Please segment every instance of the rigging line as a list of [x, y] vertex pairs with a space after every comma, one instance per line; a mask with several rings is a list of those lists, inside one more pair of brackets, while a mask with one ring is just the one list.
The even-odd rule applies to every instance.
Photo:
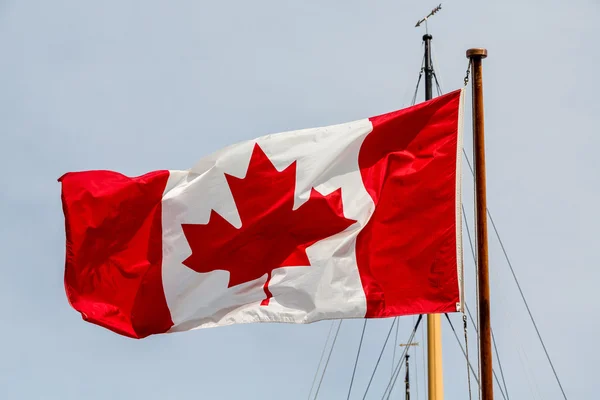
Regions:
[[364, 400], [365, 399], [379, 364], [384, 352], [386, 346], [394, 326], [394, 324], [398, 322], [398, 317], [395, 317], [393, 320], [385, 340], [378, 358], [370, 378], [366, 389], [362, 399]]
[[[414, 368], [415, 379], [416, 395], [416, 399], [419, 400], [419, 388], [418, 369], [416, 364]], [[414, 360], [417, 360], [416, 355], [417, 357], [417, 350], [415, 346], [413, 349], [414, 356]], [[421, 330], [421, 334], [423, 332], [422, 328]], [[413, 323], [414, 321], [414, 315], [413, 317]], [[424, 341], [421, 342], [424, 343]]]
[[415, 105], [417, 94], [418, 94], [418, 90], [422, 76], [423, 71], [423, 67], [420, 72], [419, 75], [415, 90], [413, 97], [411, 101], [411, 104]]
[[[491, 326], [491, 334], [494, 347], [499, 367], [503, 385], [507, 400], [509, 399], [509, 396], [501, 361], [497, 347], [493, 330]], [[465, 213], [464, 204], [461, 203], [464, 221], [473, 260], [475, 264], [477, 263], [473, 243], [470, 232], [468, 221]], [[479, 337], [479, 332], [478, 327], [475, 322], [467, 303], [465, 300], [465, 304], [468, 315], [478, 337]], [[478, 353], [479, 355], [479, 341], [477, 344]], [[480, 368], [478, 357], [478, 372]]]
[[498, 351], [496, 343], [495, 336], [492, 329], [490, 329], [492, 338], [493, 345], [498, 363], [501, 377], [505, 392], [506, 392], [507, 400], [509, 399], [509, 396], [507, 387], [503, 371], [502, 365], [500, 361], [499, 351]]
[[552, 370], [563, 396], [565, 400], [567, 400], [567, 397], [557, 373], [538, 328], [534, 318], [525, 297], [519, 282], [515, 273], [513, 267], [495, 224], [490, 212], [488, 208], [486, 210], [496, 236], [507, 261], [516, 284], [520, 293], [537, 335], [539, 339]]
[[[468, 222], [466, 215], [465, 209], [463, 203], [461, 203], [462, 212], [463, 216], [463, 220], [464, 220], [468, 238], [470, 248], [473, 258], [475, 266], [476, 272], [477, 274], [477, 265], [475, 252], [471, 235]], [[479, 330], [478, 332], [479, 321], [475, 322], [469, 308], [465, 300], [465, 304], [468, 314], [473, 325], [477, 336], [479, 338]], [[478, 376], [480, 379], [480, 360], [479, 356], [480, 352], [479, 340], [477, 342], [477, 350], [478, 358], [477, 356], [478, 366]], [[478, 279], [475, 279], [476, 283], [476, 287], [477, 299], [478, 301]]]
[[340, 319], [340, 322], [338, 326], [331, 346], [322, 374], [318, 384], [314, 399], [315, 400], [317, 399], [319, 391], [328, 366], [333, 349], [339, 333], [339, 331], [344, 320]]
[[424, 71], [425, 56], [424, 54], [422, 61], [420, 70], [417, 82], [413, 96], [412, 100], [411, 101], [411, 105], [414, 105], [416, 101], [416, 98], [418, 94], [418, 91], [421, 79]]
[[[509, 400], [509, 396], [505, 378], [503, 372], [502, 364], [500, 358], [498, 350], [496, 344], [495, 340], [495, 336], [492, 329], [491, 331], [496, 357], [498, 361], [500, 372], [502, 382], [506, 396], [506, 399]], [[479, 333], [469, 308], [466, 302], [465, 303], [467, 313], [472, 324], [475, 330], [477, 335], [479, 335]], [[494, 376], [497, 373], [493, 370]]]
[[350, 398], [352, 388], [356, 370], [363, 341], [365, 331], [368, 319], [365, 318], [362, 330], [361, 336], [354, 366], [352, 376], [350, 383], [349, 392], [348, 390], [347, 400], [351, 399]]
[[[458, 343], [472, 373], [475, 375], [475, 372], [472, 365], [467, 357], [465, 350], [460, 342], [460, 341], [452, 323], [448, 316], [446, 315], [452, 331]], [[475, 376], [475, 380], [478, 387], [479, 387], [480, 383], [479, 378]]]
[[[469, 348], [468, 341], [468, 331], [467, 318], [463, 311], [463, 313], [462, 314], [465, 344], [465, 356], [468, 362], [469, 356], [468, 352]], [[468, 366], [467, 371], [467, 377], [469, 392], [469, 400], [472, 400], [471, 381], [471, 374]]]
[[[479, 280], [477, 279], [478, 273], [478, 266], [476, 254], [473, 243], [474, 242], [471, 236], [469, 225], [466, 215], [464, 205], [461, 201], [461, 207], [468, 238], [468, 240], [472, 256], [475, 268], [475, 272], [476, 276], [475, 280], [476, 292], [476, 301], [477, 321], [474, 320], [469, 307], [465, 300], [465, 306], [477, 336], [477, 352], [478, 378], [481, 379], [481, 365], [479, 333]], [[479, 387], [478, 393], [478, 397], [480, 400], [482, 395], [481, 391], [481, 387]], [[492, 332], [492, 327], [490, 322], [490, 329]], [[473, 195], [476, 196], [476, 193]]]
[[[403, 364], [403, 360], [413, 340], [419, 325], [422, 319], [423, 314], [420, 314], [404, 349], [400, 357], [398, 362], [394, 373], [394, 377], [392, 377], [388, 383], [384, 392], [382, 398], [388, 400], [393, 390], [395, 383], [400, 372]], [[385, 396], [387, 392], [387, 397]]]
[[[398, 377], [401, 371], [403, 364], [402, 360], [405, 358], [406, 353], [407, 353], [416, 333], [419, 324], [422, 318], [421, 314], [415, 326], [408, 341], [407, 340], [407, 345], [403, 351], [398, 363], [397, 369], [394, 377], [392, 381], [390, 381], [391, 387], [390, 385], [389, 391], [385, 400], [389, 400], [390, 397], [393, 390]], [[385, 397], [385, 391], [384, 394]]]
[[526, 362], [522, 363], [522, 364], [526, 374], [530, 376], [531, 380], [530, 381], [530, 388], [534, 394], [533, 398], [539, 399], [543, 399], [540, 393], [538, 384], [530, 362], [527, 356], [527, 353], [520, 342], [518, 344], [522, 358]]
[[335, 320], [332, 320], [330, 326], [328, 334], [325, 342], [323, 348], [320, 358], [313, 380], [310, 391], [309, 392], [308, 399], [310, 399], [316, 382], [319, 370], [320, 370], [323, 359], [327, 346], [328, 343], [335, 324]]
[[[410, 106], [414, 105], [415, 103], [415, 98], [414, 94], [411, 89], [407, 89], [407, 90], [402, 98], [403, 99], [405, 99], [407, 94], [413, 93], [413, 96], [411, 97]], [[421, 62], [420, 67], [422, 70], [424, 63], [424, 57]], [[402, 107], [406, 107], [408, 103], [403, 100]], [[421, 44], [421, 48], [425, 47], [424, 46], [424, 42], [422, 40]], [[421, 50], [421, 51], [424, 55], [423, 50]]]
[[435, 73], [435, 70], [432, 70], [432, 74], [436, 83], [437, 93], [438, 91], [438, 96], [441, 96], [442, 94], [441, 86], [440, 85], [438, 81], [437, 76]]
[[[534, 391], [530, 375], [529, 374], [526, 366], [523, 360], [522, 350], [521, 348], [517, 348], [517, 354], [519, 358], [519, 361], [521, 365], [523, 370], [520, 375], [521, 375], [522, 379], [526, 380], [527, 382], [530, 394], [528, 398], [532, 399], [539, 398]], [[520, 385], [523, 386], [525, 385]]]
[[[437, 49], [436, 51], [437, 44], [433, 45], [431, 45], [432, 65], [432, 67], [434, 71], [434, 76], [436, 80], [436, 84], [441, 94], [442, 89], [441, 87], [442, 85], [437, 81], [437, 77], [435, 77], [435, 66], [438, 65], [436, 54], [437, 54]], [[441, 77], [440, 80], [441, 82]]]
[[[512, 264], [510, 260], [491, 213], [487, 207], [486, 209], [487, 215], [490, 221], [495, 234], [501, 247], [503, 253], [522, 299], [524, 303], [537, 335], [539, 339], [557, 382], [562, 393], [564, 399], [567, 400], [567, 397], [552, 361], [546, 347], [536, 323], [517, 277]], [[463, 147], [463, 152], [466, 158], [470, 171], [474, 176], [474, 171], [466, 152]]]
[[[450, 325], [452, 331], [461, 349], [473, 374], [475, 374], [475, 372], [470, 362], [467, 357], [468, 357], [466, 352], [462, 345], [454, 327], [448, 315], [446, 315], [446, 317]], [[507, 400], [506, 396], [503, 390], [500, 382], [494, 369], [493, 371], [494, 377], [495, 379], [501, 394], [504, 399]], [[480, 382], [478, 378], [475, 378], [477, 383], [478, 387], [480, 386]]]
[[395, 361], [396, 351], [398, 339], [399, 323], [399, 322], [396, 324], [395, 339], [393, 351], [393, 355], [391, 369], [391, 376], [393, 376]]
[[[468, 353], [467, 331], [466, 318], [465, 314], [463, 314], [464, 321], [465, 337], [465, 349], [461, 344], [457, 334], [449, 317], [447, 313], [445, 313], [446, 318], [450, 325], [456, 339], [464, 355], [467, 362], [467, 377], [469, 393], [469, 399], [472, 399], [471, 387], [470, 372], [472, 372], [475, 376], [475, 372], [470, 361]], [[477, 384], [479, 388], [479, 378], [475, 377]]]

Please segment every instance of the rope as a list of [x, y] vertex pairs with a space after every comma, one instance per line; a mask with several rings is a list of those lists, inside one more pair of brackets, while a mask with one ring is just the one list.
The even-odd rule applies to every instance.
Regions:
[[[374, 368], [370, 378], [366, 389], [364, 394], [362, 398], [363, 400], [365, 399], [377, 369], [380, 362], [386, 346], [392, 331], [395, 323], [398, 321], [398, 317], [395, 317], [393, 320], [385, 340]], [[392, 370], [392, 374], [393, 376], [393, 372]]]
[[336, 331], [327, 359], [316, 391], [314, 399], [315, 400], [317, 399], [319, 391], [328, 366], [333, 349], [339, 333], [340, 328], [344, 320], [340, 320], [340, 322]]
[[441, 86], [440, 85], [437, 78], [437, 75], [436, 75], [434, 70], [432, 70], [432, 76], [433, 76], [436, 83], [436, 85], [438, 96], [441, 96], [442, 94]]
[[[517, 277], [512, 264], [509, 258], [503, 242], [498, 231], [490, 211], [486, 208], [487, 215], [490, 221], [495, 234], [501, 247], [503, 253], [522, 299], [524, 303], [537, 335], [549, 363], [564, 399], [568, 400], [560, 380], [538, 328], [523, 291]], [[463, 152], [466, 158], [470, 170], [473, 176], [474, 175], [474, 171], [466, 152], [463, 147]]]
[[[436, 54], [437, 54], [437, 46], [438, 48], [440, 42], [434, 42], [436, 43], [432, 43], [431, 47], [432, 61], [432, 67], [436, 65], [438, 65]], [[443, 83], [441, 78], [440, 76], [440, 80], [441, 84], [437, 82], [437, 77], [436, 79], [436, 83], [439, 89], [440, 94], [442, 89]]]
[[501, 377], [503, 385], [504, 385], [504, 389], [506, 393], [507, 400], [509, 399], [509, 396], [507, 387], [500, 358], [495, 339], [495, 336], [492, 329], [491, 333], [494, 350], [497, 358]]
[[391, 376], [393, 376], [393, 374], [395, 362], [396, 351], [398, 340], [399, 323], [397, 324], [396, 325], [395, 338], [393, 351], [393, 355], [391, 369]]
[[411, 101], [411, 105], [414, 105], [416, 101], [417, 93], [418, 95], [418, 90], [422, 76], [424, 71], [425, 56], [424, 54], [423, 59], [421, 65], [421, 67], [418, 78], [413, 97]]
[[[471, 364], [467, 357], [468, 357], [467, 353], [460, 342], [460, 340], [452, 323], [447, 314], [446, 316], [447, 318], [454, 335], [465, 358], [467, 358], [467, 363], [473, 374], [475, 373]], [[503, 398], [503, 399], [507, 400], [506, 396], [503, 390], [499, 380], [496, 374], [494, 368], [493, 370], [493, 374], [496, 382], [499, 387], [500, 392]], [[480, 387], [480, 383], [479, 379], [476, 378], [476, 382], [478, 386], [479, 387]]]
[[[389, 400], [400, 372], [401, 372], [403, 361], [407, 353], [416, 333], [418, 326], [422, 318], [422, 315], [419, 315], [417, 322], [407, 342], [407, 346], [404, 349], [400, 358], [398, 362], [397, 369], [394, 378], [388, 383], [389, 391], [385, 400]], [[384, 394], [385, 397], [385, 391]], [[387, 392], [387, 387], [386, 390]]]
[[308, 399], [310, 399], [316, 382], [319, 370], [320, 370], [323, 359], [327, 345], [331, 336], [331, 334], [333, 330], [333, 326], [335, 325], [335, 321], [332, 320], [330, 326], [328, 334], [321, 354], [317, 368], [314, 375], [312, 384], [309, 392]]
[[[502, 381], [506, 395], [507, 400], [509, 399], [509, 396], [507, 387], [499, 354], [496, 344], [495, 340], [495, 336], [493, 332], [493, 328], [491, 328], [491, 334], [494, 346], [496, 356], [499, 365]], [[461, 204], [466, 229], [470, 247], [474, 263], [476, 264], [476, 258], [473, 244], [472, 239], [470, 233], [468, 221], [465, 215], [464, 205]], [[477, 335], [479, 335], [478, 328], [478, 323], [476, 326], [474, 319], [468, 306], [465, 301], [466, 309], [470, 320], [475, 330]], [[478, 357], [478, 370], [480, 370], [479, 359]], [[479, 341], [477, 344], [478, 352], [479, 354]], [[495, 371], [493, 369], [494, 375], [496, 375]], [[499, 386], [501, 384], [498, 382]], [[498, 381], [497, 376], [496, 379]]]
[[363, 341], [365, 331], [368, 319], [365, 318], [362, 330], [361, 336], [354, 366], [352, 376], [348, 393], [347, 398], [347, 400], [351, 399], [350, 398], [352, 388], [356, 370]]
[[401, 369], [405, 355], [409, 348], [416, 333], [416, 331], [422, 319], [422, 313], [417, 320], [415, 325], [407, 342], [407, 346], [404, 349], [401, 355], [394, 372], [394, 376], [390, 379], [382, 397], [382, 399], [388, 400], [391, 394], [398, 376], [401, 370]]
[[[416, 396], [416, 400], [419, 400], [419, 382], [418, 367], [416, 364], [414, 368], [415, 374], [415, 378]], [[415, 359], [416, 361], [417, 354], [417, 350], [415, 346], [413, 349]], [[423, 336], [423, 329], [421, 329], [421, 333]], [[425, 364], [425, 360], [423, 358], [423, 365]], [[424, 340], [422, 340], [421, 343], [424, 343]], [[414, 314], [413, 316], [413, 323], [414, 321]], [[424, 348], [424, 346], [421, 347]], [[424, 355], [424, 350], [423, 353]]]
[[[465, 341], [465, 356], [467, 360], [467, 362], [469, 361], [468, 346], [468, 332], [467, 328], [468, 328], [466, 315], [463, 313], [464, 337]], [[469, 392], [469, 400], [472, 400], [471, 384], [471, 380], [470, 371], [469, 365], [467, 365], [467, 377]], [[446, 314], [447, 318], [449, 319], [448, 315]]]
[[416, 101], [417, 93], [418, 95], [418, 90], [422, 76], [423, 72], [423, 67], [422, 67], [418, 77], [418, 79], [413, 97], [411, 101], [412, 104], [414, 105]]
[[[475, 375], [475, 372], [472, 365], [469, 360], [466, 352], [461, 343], [457, 333], [452, 323], [447, 314], [445, 314], [448, 321], [450, 325], [452, 331], [463, 354], [464, 355], [467, 362], [467, 364], [472, 373]], [[476, 383], [479, 388], [479, 379], [475, 376]]]
[[[474, 261], [476, 272], [478, 271], [475, 252], [467, 218], [466, 219], [466, 214], [464, 204], [461, 203], [462, 212], [467, 234], [471, 252]], [[472, 323], [475, 329], [477, 337], [479, 337], [478, 329], [479, 323], [479, 313], [477, 313], [477, 323], [475, 323], [469, 308], [465, 300], [465, 305], [469, 316]], [[479, 279], [475, 279], [476, 285], [477, 307], [478, 308], [479, 299], [478, 280]], [[477, 359], [478, 365], [478, 378], [481, 379], [480, 373], [481, 369], [480, 362], [480, 358], [478, 355]], [[480, 344], [478, 339], [477, 344], [477, 354], [480, 355]], [[481, 398], [481, 393], [479, 393], [479, 398]]]
[[[504, 389], [506, 395], [506, 399], [509, 400], [509, 397], [506, 383], [502, 370], [501, 361], [499, 357], [499, 354], [496, 347], [496, 351], [495, 351], [499, 366], [500, 366], [501, 376]], [[475, 330], [477, 335], [478, 335], [478, 330], [476, 326], [468, 305], [465, 302], [465, 304], [469, 318]], [[493, 372], [496, 382], [500, 385], [495, 369], [493, 369]], [[495, 340], [493, 330], [492, 331], [492, 339]], [[477, 381], [479, 385], [479, 378]], [[479, 363], [479, 359], [478, 357], [478, 361]]]
[[526, 308], [536, 332], [552, 370], [560, 389], [564, 399], [567, 400], [567, 397], [552, 361], [546, 347], [536, 323], [523, 292], [518, 280], [511, 262], [508, 256], [495, 224], [490, 212], [488, 208], [486, 210], [494, 231], [510, 269], [518, 289]]

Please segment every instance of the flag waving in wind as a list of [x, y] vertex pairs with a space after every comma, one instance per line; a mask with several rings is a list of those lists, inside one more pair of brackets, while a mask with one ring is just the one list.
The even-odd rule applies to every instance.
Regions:
[[413, 314], [461, 311], [460, 157], [463, 89], [406, 109], [350, 123], [269, 135], [233, 145], [204, 158], [189, 170], [158, 170], [135, 178], [104, 170], [67, 173], [61, 177], [67, 248], [64, 286], [71, 305], [88, 321], [130, 337], [141, 338], [154, 334], [241, 323], [262, 322], [306, 323], [333, 318], [377, 318]]

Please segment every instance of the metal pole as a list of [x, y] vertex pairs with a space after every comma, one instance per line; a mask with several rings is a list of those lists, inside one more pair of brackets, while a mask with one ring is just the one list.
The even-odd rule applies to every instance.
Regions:
[[429, 100], [432, 99], [432, 86], [433, 84], [432, 80], [433, 76], [433, 69], [431, 57], [431, 45], [432, 35], [426, 33], [423, 37], [425, 52], [425, 100]]
[[410, 393], [409, 374], [409, 354], [407, 353], [405, 357], [406, 374], [405, 377], [405, 400], [410, 400]]
[[[427, 342], [428, 364], [428, 396], [429, 400], [443, 400], [443, 381], [442, 358], [442, 348], [441, 319], [440, 314], [427, 314]], [[431, 45], [432, 35], [426, 33], [423, 37], [425, 52], [425, 99], [428, 100], [432, 99], [433, 85], [433, 68], [431, 56]]]
[[487, 50], [482, 48], [474, 48], [467, 50], [466, 55], [470, 60], [472, 72], [473, 134], [476, 194], [476, 224], [478, 276], [479, 292], [479, 333], [480, 347], [482, 400], [493, 400], [492, 341], [491, 337], [489, 273], [488, 254], [486, 188], [485, 154], [484, 131], [484, 113], [482, 67], [482, 59], [487, 58]]

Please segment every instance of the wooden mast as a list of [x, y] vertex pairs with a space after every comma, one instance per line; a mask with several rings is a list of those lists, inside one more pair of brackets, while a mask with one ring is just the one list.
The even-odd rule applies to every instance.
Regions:
[[474, 48], [467, 50], [466, 55], [470, 60], [472, 72], [473, 138], [474, 148], [476, 199], [475, 213], [476, 219], [477, 256], [479, 296], [479, 330], [481, 373], [481, 388], [483, 400], [493, 400], [492, 342], [491, 337], [489, 272], [488, 256], [487, 221], [486, 188], [485, 154], [484, 131], [484, 115], [482, 69], [482, 59], [487, 58], [487, 50], [482, 48]]

